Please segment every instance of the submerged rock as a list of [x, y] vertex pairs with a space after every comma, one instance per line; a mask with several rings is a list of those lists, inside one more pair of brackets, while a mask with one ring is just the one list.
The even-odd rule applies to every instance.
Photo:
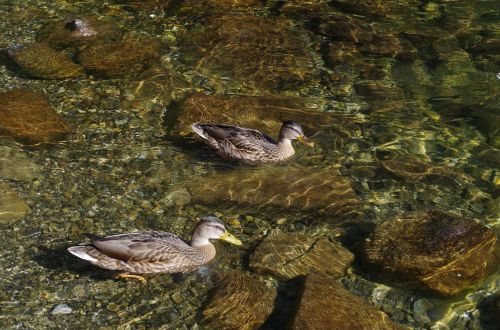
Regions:
[[215, 1], [211, 0], [184, 0], [180, 5], [178, 10], [178, 14], [182, 15], [197, 16], [205, 16], [210, 15], [216, 13], [226, 13], [232, 10], [240, 10], [249, 8], [253, 9], [257, 9], [261, 7], [261, 1], [257, 0], [219, 0]]
[[69, 314], [73, 311], [67, 304], [60, 304], [56, 306], [55, 306], [51, 312], [52, 315], [56, 315]]
[[0, 182], [0, 224], [3, 224], [13, 220], [21, 218], [25, 216], [29, 209], [27, 205], [19, 195], [5, 184]]
[[417, 50], [410, 41], [398, 36], [396, 32], [388, 31], [384, 29], [374, 28], [373, 25], [360, 19], [341, 14], [334, 14], [322, 19], [319, 25], [319, 32], [329, 38], [327, 39], [353, 43], [361, 53], [370, 54], [401, 59], [415, 59], [417, 54]]
[[318, 99], [313, 99], [273, 96], [230, 96], [208, 95], [196, 93], [191, 95], [178, 104], [176, 108], [168, 112], [166, 118], [166, 124], [173, 133], [184, 135], [192, 133], [190, 125], [197, 122], [219, 124], [229, 124], [256, 129], [276, 138], [284, 120], [293, 120], [299, 122], [307, 136], [317, 132], [323, 126], [327, 127], [341, 139], [359, 135], [359, 128], [347, 116], [337, 116], [319, 111], [322, 101]]
[[366, 261], [380, 271], [395, 275], [400, 279], [415, 280], [427, 289], [445, 296], [451, 296], [475, 284], [494, 270], [495, 260], [493, 253], [495, 247], [496, 237], [492, 230], [468, 218], [456, 216], [438, 211], [429, 211], [408, 215], [400, 216], [392, 220], [380, 224], [366, 243], [364, 255]]
[[49, 47], [47, 44], [37, 42], [18, 47], [9, 49], [8, 52], [9, 56], [14, 60], [21, 70], [34, 77], [45, 79], [62, 79], [80, 76], [84, 74], [83, 68], [79, 65], [71, 61], [71, 60], [66, 54], [57, 51]]
[[291, 329], [356, 329], [377, 330], [398, 329], [399, 327], [392, 322], [387, 315], [382, 312], [377, 310], [360, 297], [355, 296], [341, 286], [333, 279], [315, 274], [311, 274], [306, 276], [304, 280], [300, 303], [296, 313], [292, 320]]
[[354, 258], [352, 253], [343, 247], [339, 243], [330, 241], [327, 237], [315, 238], [303, 233], [286, 233], [279, 230], [273, 230], [259, 245], [251, 256], [249, 265], [255, 272], [260, 273], [271, 274], [285, 279], [289, 279], [314, 272], [334, 277], [340, 277], [345, 274], [347, 268]]
[[202, 313], [203, 317], [202, 323], [209, 328], [214, 329], [257, 329], [264, 323], [273, 310], [276, 291], [274, 288], [267, 287], [265, 283], [259, 281], [244, 273], [235, 271], [223, 274], [218, 280], [212, 292], [208, 303], [204, 308]]
[[98, 41], [107, 41], [120, 40], [122, 37], [122, 32], [118, 26], [114, 23], [101, 21], [94, 17], [81, 17], [79, 18], [72, 18], [48, 23], [39, 30], [37, 34], [37, 41], [46, 43], [56, 49], [75, 48], [93, 44]]
[[17, 149], [4, 146], [0, 146], [0, 178], [16, 181], [29, 182], [42, 177], [39, 166], [29, 158], [27, 156], [23, 151]]
[[288, 90], [296, 91], [309, 86], [317, 87], [319, 80], [319, 67], [316, 63], [320, 57], [309, 51], [311, 46], [306, 33], [284, 18], [276, 18], [258, 17], [250, 15], [226, 15], [222, 16], [214, 16], [205, 29], [193, 33], [187, 38], [181, 42], [180, 49], [182, 54], [181, 59], [193, 67], [199, 72], [208, 76], [217, 75], [221, 81], [228, 78], [237, 83], [236, 89], [265, 90], [276, 92]]
[[192, 202], [211, 205], [218, 205], [222, 202], [229, 202], [233, 205], [237, 204], [242, 207], [251, 206], [255, 209], [262, 208], [268, 208], [274, 210], [278, 208], [282, 212], [293, 212], [297, 210], [308, 211], [326, 211], [331, 217], [354, 217], [362, 213], [363, 206], [352, 187], [350, 179], [339, 175], [335, 169], [326, 169], [287, 167], [267, 167], [260, 169], [251, 169], [228, 173], [214, 174], [190, 181], [187, 183], [192, 196]]
[[440, 165], [433, 165], [433, 164], [424, 162], [413, 156], [403, 156], [393, 159], [381, 161], [382, 167], [389, 172], [403, 179], [408, 182], [418, 182], [429, 176], [440, 176], [458, 179], [463, 182], [468, 183], [472, 182], [472, 179], [463, 173], [452, 167]]
[[88, 72], [102, 78], [113, 78], [130, 75], [134, 75], [142, 72], [152, 64], [157, 61], [160, 55], [161, 43], [156, 40], [140, 40], [129, 39], [122, 41], [98, 44], [86, 48], [80, 52], [79, 57], [80, 62]]
[[34, 146], [45, 146], [56, 143], [64, 138], [70, 131], [70, 127], [61, 116], [56, 113], [44, 96], [40, 94], [22, 90], [16, 90], [8, 92], [0, 93], [0, 133], [10, 135], [23, 144]]

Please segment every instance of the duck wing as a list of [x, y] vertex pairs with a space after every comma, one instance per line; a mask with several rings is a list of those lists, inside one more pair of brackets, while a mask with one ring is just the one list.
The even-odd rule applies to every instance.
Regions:
[[210, 145], [225, 152], [226, 154], [240, 158], [247, 154], [252, 154], [259, 153], [267, 149], [272, 145], [276, 145], [276, 142], [269, 136], [259, 131], [253, 129], [230, 125], [193, 124], [193, 129], [201, 136], [206, 139], [209, 144]]
[[150, 232], [138, 232], [126, 234], [115, 235], [97, 239], [92, 242], [92, 245], [102, 253], [112, 258], [121, 260], [127, 262], [163, 262], [177, 258], [181, 256], [192, 249], [191, 247], [178, 237], [169, 233], [152, 231]]

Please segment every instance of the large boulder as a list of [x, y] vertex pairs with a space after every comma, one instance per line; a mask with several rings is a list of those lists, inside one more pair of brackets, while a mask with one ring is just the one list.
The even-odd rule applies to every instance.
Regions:
[[273, 230], [258, 246], [255, 251], [251, 256], [249, 266], [257, 273], [271, 274], [280, 278], [289, 279], [302, 275], [308, 274], [312, 272], [319, 273], [334, 277], [340, 277], [344, 275], [347, 268], [354, 258], [352, 253], [343, 247], [339, 243], [332, 241], [325, 237], [315, 238], [304, 233], [286, 233], [280, 230]]
[[250, 169], [233, 172], [212, 174], [193, 180], [189, 180], [187, 184], [193, 198], [191, 202], [210, 205], [220, 205], [225, 202], [242, 207], [252, 206], [253, 210], [266, 207], [269, 211], [290, 212], [296, 212], [297, 210], [315, 212], [323, 211], [338, 219], [357, 216], [364, 211], [362, 204], [351, 185], [351, 181], [348, 177], [340, 176], [335, 168], [327, 168], [323, 169], [294, 167], [290, 166], [284, 167], [264, 167], [260, 169]]
[[10, 135], [23, 144], [33, 146], [45, 146], [54, 144], [63, 139], [71, 130], [69, 126], [60, 115], [56, 113], [47, 100], [43, 95], [23, 90], [16, 90], [8, 92], [0, 93], [0, 133]]
[[71, 60], [65, 53], [54, 50], [44, 43], [38, 43], [36, 42], [25, 45], [19, 47], [15, 47], [8, 50], [8, 54], [15, 62], [20, 69], [33, 77], [45, 79], [61, 79], [82, 76], [84, 73], [82, 66], [71, 61]]
[[363, 299], [352, 294], [341, 286], [333, 279], [315, 274], [310, 274], [305, 277], [300, 302], [290, 328], [298, 330], [318, 329], [341, 330], [345, 329], [368, 330], [381, 330], [398, 329], [399, 327], [392, 322], [387, 315], [371, 306]]
[[494, 252], [496, 236], [492, 230], [471, 219], [450, 214], [439, 211], [428, 211], [413, 214], [399, 216], [378, 226], [365, 245], [364, 260], [378, 271], [394, 275], [399, 279], [417, 281], [426, 289], [444, 296], [451, 296], [475, 284], [493, 271], [495, 264]]
[[142, 72], [158, 60], [162, 46], [158, 40], [142, 40], [129, 38], [122, 41], [111, 42], [107, 43], [101, 43], [88, 47], [81, 51], [78, 58], [80, 62], [88, 72], [102, 78], [115, 78], [125, 76], [135, 75]]
[[235, 271], [226, 273], [219, 277], [214, 288], [211, 293], [208, 303], [203, 309], [202, 316], [202, 324], [208, 328], [213, 329], [242, 329], [246, 330], [257, 329], [264, 323], [273, 310], [276, 296], [276, 290], [248, 275], [244, 273]]

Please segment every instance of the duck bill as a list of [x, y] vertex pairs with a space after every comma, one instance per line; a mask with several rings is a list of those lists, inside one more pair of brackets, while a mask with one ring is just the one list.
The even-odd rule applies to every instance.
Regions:
[[227, 231], [219, 238], [219, 239], [235, 245], [242, 246], [242, 242], [237, 238], [233, 235]]
[[313, 147], [315, 146], [314, 142], [309, 139], [307, 139], [304, 135], [300, 135], [302, 136], [297, 137], [297, 140], [302, 143], [308, 146]]

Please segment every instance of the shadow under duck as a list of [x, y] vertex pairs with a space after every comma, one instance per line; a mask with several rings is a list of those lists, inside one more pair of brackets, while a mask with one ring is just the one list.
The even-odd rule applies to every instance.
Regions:
[[314, 144], [306, 138], [300, 125], [293, 121], [283, 121], [279, 136], [277, 143], [269, 136], [259, 131], [253, 129], [230, 125], [224, 125], [220, 124], [216, 125], [195, 123], [191, 125], [193, 131], [203, 138], [205, 142], [223, 158], [236, 160], [248, 163], [274, 163], [286, 160], [294, 155], [295, 151], [292, 145], [292, 140], [297, 140], [309, 146], [314, 146]]
[[242, 245], [241, 241], [235, 237], [226, 230], [222, 221], [215, 217], [209, 216], [204, 218], [199, 222], [194, 230], [190, 244], [188, 244], [174, 234], [158, 231], [138, 232], [101, 237], [92, 236], [93, 242], [67, 248], [70, 253], [99, 267], [111, 270], [124, 271], [117, 276], [123, 278], [130, 277], [145, 283], [145, 278], [134, 274], [163, 273], [176, 273], [193, 271], [198, 267], [207, 263], [215, 257], [217, 251], [209, 239], [220, 239], [236, 245]]

